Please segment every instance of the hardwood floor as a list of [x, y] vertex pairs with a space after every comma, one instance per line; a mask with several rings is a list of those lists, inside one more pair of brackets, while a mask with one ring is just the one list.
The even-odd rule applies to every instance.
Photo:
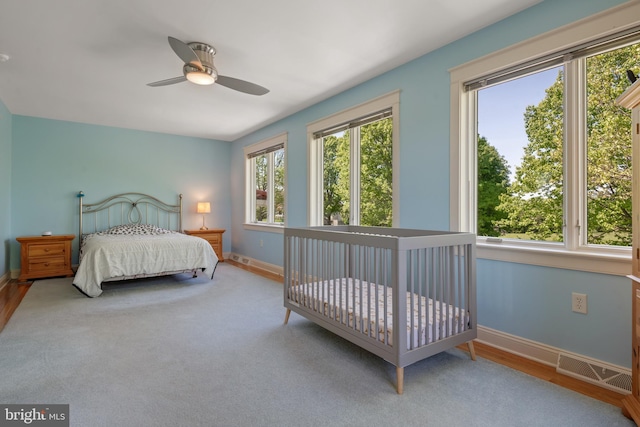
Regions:
[[1, 332], [29, 289], [31, 282], [19, 283], [14, 280], [11, 280], [0, 289], [0, 332]]
[[[541, 379], [616, 406], [622, 408], [622, 400], [625, 395], [556, 372], [555, 368], [496, 348], [480, 342], [474, 341], [475, 352], [477, 356], [509, 367]], [[462, 350], [467, 351], [467, 345], [458, 347]]]
[[[475, 351], [477, 356], [512, 368], [533, 376], [616, 406], [621, 408], [624, 395], [580, 380], [557, 373], [554, 368], [507, 352], [479, 342], [475, 342]], [[0, 289], [0, 333], [11, 317], [30, 287], [31, 283], [18, 283], [14, 279]], [[266, 272], [229, 260], [225, 260], [226, 263], [281, 283], [283, 278], [276, 274]], [[458, 347], [462, 350], [467, 351], [467, 345]]]

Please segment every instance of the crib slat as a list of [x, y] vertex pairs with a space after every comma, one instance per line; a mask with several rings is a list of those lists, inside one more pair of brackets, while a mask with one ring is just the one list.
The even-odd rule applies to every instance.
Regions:
[[383, 279], [384, 285], [383, 304], [384, 340], [385, 344], [389, 346], [391, 345], [391, 337], [389, 337], [388, 312], [388, 298], [389, 276], [390, 272], [387, 258], [386, 257], [383, 266]]
[[436, 257], [435, 248], [429, 248], [431, 255], [431, 275], [432, 297], [431, 308], [431, 326], [432, 332], [430, 342], [436, 341], [437, 327], [437, 322], [436, 315], [438, 295], [437, 291], [436, 270]]
[[457, 287], [457, 291], [458, 299], [456, 302], [456, 307], [459, 307], [457, 322], [457, 331], [461, 332], [466, 329], [464, 326], [464, 320], [466, 311], [465, 307], [466, 305], [463, 292], [464, 271], [463, 270], [464, 249], [465, 249], [463, 245], [457, 245], [457, 282], [456, 280]]
[[[393, 287], [392, 300], [393, 306], [392, 310], [393, 314], [392, 326], [393, 334], [393, 343], [396, 354], [400, 354], [406, 352], [407, 346], [406, 322], [407, 316], [407, 308], [406, 297], [407, 299], [406, 285], [408, 276], [407, 269], [407, 251], [396, 251], [391, 255], [396, 258], [392, 264], [392, 269], [394, 264], [397, 266], [397, 273], [392, 275], [393, 279]], [[401, 288], [404, 288], [403, 295], [401, 295]]]
[[413, 310], [414, 306], [415, 284], [416, 279], [415, 274], [415, 262], [414, 264], [415, 251], [408, 251], [407, 261], [408, 263], [407, 267], [408, 273], [409, 289], [402, 289], [402, 294], [405, 300], [404, 304], [407, 305], [407, 292], [409, 290], [407, 314], [409, 322], [409, 331], [408, 344], [410, 349], [416, 348], [416, 345], [413, 332], [415, 327], [414, 322]]
[[[340, 300], [340, 304], [339, 307], [341, 307], [341, 324], [346, 324], [347, 320], [346, 321], [347, 315], [343, 308], [346, 303], [343, 297], [343, 291], [344, 287], [341, 283]], [[349, 267], [348, 260], [348, 245], [343, 243], [343, 254], [344, 258], [343, 261], [343, 265], [345, 269], [344, 273], [344, 277], [348, 277], [348, 272], [345, 270]], [[342, 283], [343, 279], [340, 279]]]
[[426, 344], [426, 340], [423, 338], [424, 322], [426, 318], [425, 309], [425, 305], [427, 300], [424, 294], [425, 293], [424, 286], [425, 281], [424, 272], [424, 250], [422, 249], [417, 250], [418, 260], [418, 321], [418, 346], [422, 346]]
[[[374, 334], [375, 334], [376, 341], [380, 341], [379, 309], [379, 286], [375, 286], [375, 308], [375, 322], [373, 327], [375, 328]], [[376, 284], [380, 283], [379, 269], [380, 265], [380, 249], [375, 247], [374, 252], [374, 276], [373, 280]]]
[[369, 269], [370, 262], [369, 258], [370, 254], [370, 247], [364, 247], [364, 272], [363, 277], [366, 291], [362, 298], [366, 298], [365, 307], [361, 310], [366, 312], [366, 318], [362, 319], [363, 325], [363, 329], [361, 329], [362, 333], [366, 331], [367, 336], [371, 336], [370, 318], [371, 318], [370, 302], [370, 298], [371, 294], [370, 284], [372, 280]]
[[[359, 325], [355, 325], [356, 321], [354, 319], [354, 327], [357, 331], [359, 327], [359, 329], [362, 334], [364, 331], [363, 322], [364, 324], [363, 313], [363, 283], [362, 279], [363, 271], [363, 248], [358, 246], [358, 275], [356, 279], [357, 283], [358, 295], [358, 303], [359, 311], [358, 315], [359, 319]], [[355, 295], [354, 300], [355, 302]]]
[[446, 321], [443, 325], [443, 319], [446, 315], [447, 309], [447, 296], [445, 280], [446, 268], [446, 255], [443, 248], [441, 247], [439, 248], [440, 256], [439, 254], [440, 259], [439, 266], [440, 269], [439, 282], [441, 296], [439, 301], [440, 307], [440, 315], [438, 319], [439, 325], [439, 335], [438, 340], [442, 339], [447, 336]]
[[331, 263], [330, 274], [331, 280], [330, 284], [332, 297], [331, 304], [333, 311], [333, 315], [332, 319], [335, 321], [339, 321], [340, 317], [339, 318], [340, 314], [338, 310], [339, 305], [338, 304], [337, 286], [337, 282], [339, 275], [337, 268], [340, 262], [335, 258], [339, 256], [339, 244], [333, 242], [332, 246], [331, 259]]
[[453, 275], [451, 272], [452, 264], [451, 265], [452, 257], [452, 248], [451, 246], [447, 248], [443, 248], [444, 258], [444, 266], [443, 285], [446, 289], [445, 294], [445, 317], [444, 315], [445, 323], [445, 331], [444, 337], [450, 336], [452, 332], [451, 329], [451, 325], [449, 320], [451, 315], [452, 315], [451, 310], [452, 299], [451, 290], [452, 285], [450, 281]]

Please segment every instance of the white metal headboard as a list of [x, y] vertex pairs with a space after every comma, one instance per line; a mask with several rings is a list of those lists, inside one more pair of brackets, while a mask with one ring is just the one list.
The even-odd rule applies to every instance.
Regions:
[[88, 233], [101, 231], [121, 224], [151, 224], [171, 230], [182, 231], [182, 194], [179, 194], [179, 203], [175, 205], [169, 204], [147, 194], [131, 192], [118, 194], [92, 204], [83, 204], [85, 194], [80, 190], [77, 195], [79, 202], [79, 235], [83, 236], [85, 232], [84, 228], [86, 222], [93, 222], [93, 230]]

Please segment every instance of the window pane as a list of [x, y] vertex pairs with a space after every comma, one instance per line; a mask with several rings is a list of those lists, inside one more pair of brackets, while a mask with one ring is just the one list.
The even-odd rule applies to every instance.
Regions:
[[334, 225], [349, 224], [350, 177], [350, 132], [346, 131], [323, 137], [323, 187], [324, 225]]
[[563, 241], [563, 235], [563, 93], [563, 74], [561, 66], [483, 89], [478, 91], [478, 187], [477, 234], [483, 236], [500, 236], [506, 238], [549, 241]]
[[392, 119], [388, 118], [376, 122], [361, 126], [360, 131], [360, 225], [371, 226], [392, 226]]
[[272, 153], [274, 160], [274, 222], [280, 224], [284, 223], [284, 171], [284, 149], [280, 149]]
[[614, 101], [629, 85], [626, 74], [627, 69], [636, 69], [640, 55], [640, 43], [630, 46], [587, 58], [587, 243], [626, 246], [631, 246], [631, 184], [631, 115], [627, 109], [614, 105]]
[[256, 222], [267, 222], [268, 218], [267, 196], [268, 182], [268, 162], [267, 153], [254, 158], [255, 166], [256, 204], [255, 219]]

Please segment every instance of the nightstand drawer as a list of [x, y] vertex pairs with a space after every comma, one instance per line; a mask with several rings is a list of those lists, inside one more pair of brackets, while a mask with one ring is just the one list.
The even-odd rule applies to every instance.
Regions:
[[218, 235], [214, 235], [216, 236], [200, 236], [209, 242], [212, 246], [214, 245], [218, 245], [221, 241], [221, 237]]
[[37, 273], [44, 272], [62, 270], [68, 268], [64, 256], [58, 256], [56, 257], [51, 257], [30, 259], [28, 265], [29, 271], [33, 273]]
[[28, 247], [28, 255], [30, 258], [35, 257], [63, 256], [65, 253], [65, 243], [61, 242], [57, 243], [37, 244], [30, 244]]

